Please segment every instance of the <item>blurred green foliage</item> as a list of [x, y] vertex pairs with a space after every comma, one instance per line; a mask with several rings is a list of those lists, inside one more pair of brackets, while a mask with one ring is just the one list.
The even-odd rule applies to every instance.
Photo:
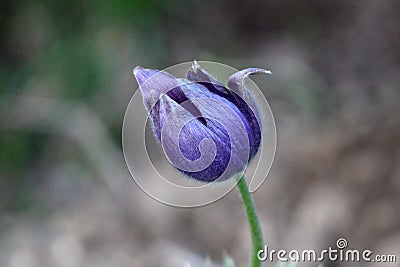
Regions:
[[[58, 1], [50, 0], [28, 1], [9, 1], [5, 0], [0, 9], [0, 72], [0, 101], [6, 99], [2, 96], [18, 95], [29, 90], [32, 82], [53, 81], [51, 88], [39, 88], [35, 93], [91, 103], [96, 107], [93, 98], [103, 91], [111, 90], [106, 81], [112, 79], [114, 73], [108, 65], [107, 58], [114, 55], [101, 55], [96, 47], [97, 37], [100, 31], [107, 27], [114, 27], [116, 31], [123, 28], [122, 32], [131, 32], [140, 27], [138, 42], [144, 42], [140, 47], [145, 47], [148, 54], [152, 53], [162, 55], [160, 48], [160, 35], [155, 29], [153, 34], [146, 34], [157, 27], [165, 10], [165, 3], [159, 0], [147, 1], [143, 0], [131, 1], [126, 0], [116, 1]], [[15, 132], [0, 132], [0, 209], [12, 212], [30, 210], [38, 204], [34, 196], [35, 181], [28, 177], [43, 156], [42, 150], [48, 140], [48, 136], [31, 132]], [[116, 121], [115, 125], [108, 125], [116, 142], [120, 143], [120, 123]], [[107, 40], [116, 43], [120, 40]], [[75, 152], [74, 159], [79, 160]], [[162, 59], [161, 55], [154, 58]], [[68, 151], [63, 152], [68, 155]]]
[[32, 184], [33, 183], [32, 179], [27, 179], [28, 173], [24, 170], [28, 169], [27, 166], [31, 166], [35, 164], [36, 156], [40, 154], [46, 139], [42, 134], [36, 134], [19, 132], [17, 133], [12, 133], [2, 134], [0, 141], [0, 156], [2, 180], [2, 184], [3, 188], [0, 189], [1, 195], [0, 210], [3, 209], [16, 212], [36, 208], [38, 203], [35, 196]]

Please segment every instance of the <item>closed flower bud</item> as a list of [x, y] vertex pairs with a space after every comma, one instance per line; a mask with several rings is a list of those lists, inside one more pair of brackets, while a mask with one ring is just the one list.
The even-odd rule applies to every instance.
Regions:
[[257, 107], [250, 94], [244, 86], [244, 79], [249, 75], [255, 73], [271, 73], [262, 69], [251, 68], [240, 71], [232, 75], [228, 81], [228, 88], [214, 78], [195, 62], [189, 70], [186, 79], [174, 77], [166, 72], [138, 67], [134, 68], [134, 75], [140, 87], [144, 104], [149, 114], [155, 136], [160, 142], [167, 159], [180, 171], [198, 181], [205, 182], [222, 181], [241, 173], [256, 154], [260, 146], [261, 140], [261, 127], [259, 123]]

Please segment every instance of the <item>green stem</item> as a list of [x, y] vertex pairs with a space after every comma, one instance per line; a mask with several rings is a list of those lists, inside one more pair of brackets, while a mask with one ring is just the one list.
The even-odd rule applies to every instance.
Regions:
[[263, 249], [263, 239], [261, 230], [254, 203], [253, 198], [251, 194], [248, 189], [248, 186], [243, 175], [239, 180], [237, 185], [239, 189], [241, 195], [242, 201], [244, 205], [250, 229], [251, 236], [253, 245], [252, 252], [251, 267], [260, 267], [262, 262], [258, 260], [257, 254], [259, 250]]

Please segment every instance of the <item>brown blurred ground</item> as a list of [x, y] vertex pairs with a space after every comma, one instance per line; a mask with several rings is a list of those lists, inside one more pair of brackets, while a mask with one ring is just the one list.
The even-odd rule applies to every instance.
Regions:
[[[158, 68], [193, 59], [217, 61], [239, 68], [254, 66], [271, 68], [274, 76], [253, 78], [267, 97], [275, 116], [278, 134], [277, 155], [269, 177], [255, 196], [266, 242], [273, 248], [307, 249], [332, 247], [339, 237], [345, 237], [352, 248], [371, 249], [376, 253], [400, 255], [400, 78], [400, 5], [397, 1], [261, 1], [245, 2], [223, 1], [216, 3], [188, 2], [117, 2], [112, 4], [85, 2], [71, 4], [54, 1], [5, 1], [1, 9], [0, 128], [1, 147], [0, 182], [0, 267], [141, 266], [183, 266], [184, 260], [201, 267], [207, 255], [217, 264], [225, 251], [234, 258], [238, 266], [246, 266], [249, 258], [250, 238], [237, 191], [210, 206], [194, 209], [176, 209], [157, 203], [142, 192], [129, 176], [122, 157], [120, 133], [124, 111], [136, 85], [130, 73], [135, 65]], [[327, 266], [346, 266], [351, 264], [337, 263]], [[372, 266], [400, 266], [396, 264], [367, 265]]]

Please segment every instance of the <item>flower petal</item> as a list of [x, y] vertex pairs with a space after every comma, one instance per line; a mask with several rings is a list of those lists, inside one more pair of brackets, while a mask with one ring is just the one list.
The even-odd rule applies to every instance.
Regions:
[[240, 82], [243, 83], [242, 79], [253, 73], [269, 73], [269, 71], [253, 68], [237, 72], [230, 77], [230, 80], [233, 86], [230, 90], [226, 89], [222, 83], [221, 83], [200, 67], [196, 61], [195, 61], [187, 74], [188, 80], [195, 81], [203, 85], [212, 93], [216, 94], [221, 97], [225, 98], [236, 106], [246, 119], [249, 126], [247, 130], [249, 138], [251, 151], [250, 152], [250, 160], [254, 157], [258, 150], [261, 142], [261, 132], [257, 110], [255, 102], [249, 93], [245, 90], [244, 86], [240, 86], [236, 83]]
[[230, 76], [228, 80], [228, 87], [234, 92], [240, 96], [245, 100], [249, 100], [249, 96], [248, 91], [244, 88], [244, 84], [245, 78], [247, 78], [249, 75], [261, 73], [268, 74], [272, 74], [271, 70], [267, 70], [259, 68], [248, 68], [237, 72]]
[[167, 93], [172, 89], [178, 86], [177, 78], [165, 72], [152, 69], [146, 69], [139, 66], [132, 71], [140, 87], [142, 93], [143, 99], [146, 109], [150, 112], [155, 104], [163, 95]]
[[229, 95], [229, 90], [226, 89], [224, 85], [203, 69], [200, 66], [195, 60], [191, 67], [188, 71], [187, 75], [187, 79], [190, 81], [197, 82], [205, 86], [211, 92], [223, 97], [228, 97]]
[[[191, 100], [196, 106], [200, 106], [212, 113], [218, 115], [211, 119], [207, 113], [207, 127], [198, 120], [188, 111], [183, 107], [185, 103], [180, 105], [173, 100], [167, 95], [164, 95], [155, 106], [151, 116], [154, 122], [156, 131], [160, 131], [159, 136], [165, 153], [172, 164], [177, 168], [194, 179], [205, 182], [227, 179], [245, 169], [248, 159], [248, 143], [247, 136], [243, 135], [244, 128], [238, 115], [227, 114], [227, 107], [214, 99], [206, 98], [199, 98]], [[222, 106], [225, 108], [221, 110], [217, 108]], [[219, 123], [222, 118], [226, 121]]]

